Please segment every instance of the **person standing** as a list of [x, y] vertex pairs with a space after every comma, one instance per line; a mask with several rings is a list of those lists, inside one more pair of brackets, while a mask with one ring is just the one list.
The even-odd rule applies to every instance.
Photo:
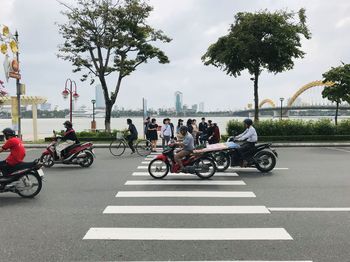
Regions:
[[151, 121], [151, 122], [148, 127], [149, 137], [150, 142], [151, 140], [152, 148], [152, 152], [156, 152], [158, 136], [157, 129], [158, 131], [158, 126], [154, 117]]
[[172, 124], [170, 118], [167, 118], [168, 121], [171, 129], [171, 139], [174, 139], [175, 137], [175, 129], [173, 123]]
[[150, 123], [150, 117], [147, 117], [144, 121], [144, 135], [147, 140], [149, 140], [148, 133], [148, 127]]
[[183, 138], [181, 134], [180, 130], [183, 125], [183, 121], [184, 120], [180, 119], [178, 120], [178, 124], [176, 128], [176, 136], [177, 140], [182, 140]]
[[162, 146], [164, 150], [166, 146], [166, 144], [167, 146], [170, 140], [172, 135], [172, 132], [171, 127], [169, 123], [170, 119], [166, 118], [167, 119], [164, 119], [162, 128], [161, 128]]
[[209, 144], [215, 144], [220, 142], [220, 132], [219, 128], [215, 122], [213, 125], [213, 132], [211, 136], [209, 138]]
[[198, 126], [196, 122], [196, 119], [193, 119], [192, 122], [192, 126], [193, 130], [192, 131], [192, 135], [194, 139], [194, 143], [196, 147], [199, 143], [198, 138], [199, 140], [199, 131]]
[[200, 135], [199, 139], [201, 144], [204, 144], [205, 140], [206, 142], [206, 137], [207, 133], [208, 125], [206, 122], [204, 117], [202, 117], [201, 122], [200, 124], [199, 122], [199, 137]]
[[138, 133], [136, 128], [134, 124], [133, 124], [131, 119], [127, 119], [128, 129], [128, 130], [130, 134], [126, 136], [126, 140], [128, 141], [128, 144], [131, 150], [132, 150], [131, 154], [135, 153], [135, 149], [133, 144], [136, 139], [137, 141], [138, 135]]
[[206, 131], [206, 136], [205, 136], [207, 141], [209, 142], [209, 138], [213, 135], [214, 127], [212, 123], [212, 120], [208, 120], [208, 127]]
[[188, 119], [186, 125], [189, 133], [192, 135], [193, 130], [192, 123], [192, 119]]

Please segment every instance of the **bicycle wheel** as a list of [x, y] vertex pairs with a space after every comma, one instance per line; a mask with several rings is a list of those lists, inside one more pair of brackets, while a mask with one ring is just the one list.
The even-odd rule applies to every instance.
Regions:
[[120, 156], [125, 152], [126, 146], [125, 142], [122, 140], [118, 139], [111, 142], [109, 148], [110, 151], [113, 156]]
[[135, 148], [137, 152], [140, 156], [146, 156], [150, 154], [151, 152], [151, 142], [147, 140], [139, 140], [136, 145]]

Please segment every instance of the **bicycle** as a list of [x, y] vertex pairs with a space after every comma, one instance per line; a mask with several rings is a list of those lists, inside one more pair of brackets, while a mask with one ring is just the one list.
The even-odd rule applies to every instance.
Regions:
[[[111, 142], [109, 148], [110, 153], [114, 156], [121, 156], [125, 151], [128, 146], [128, 142], [124, 136], [121, 132], [117, 132], [116, 135], [116, 139]], [[134, 146], [135, 149], [139, 156], [146, 156], [150, 154], [151, 152], [151, 142], [145, 139], [140, 139], [142, 140], [137, 140], [136, 144]]]

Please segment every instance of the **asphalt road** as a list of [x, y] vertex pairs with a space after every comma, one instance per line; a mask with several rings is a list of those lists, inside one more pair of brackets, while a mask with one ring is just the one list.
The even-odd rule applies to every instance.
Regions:
[[[147, 176], [132, 176], [133, 172], [146, 172], [138, 168], [145, 159], [137, 156], [127, 156], [120, 158], [113, 158], [106, 149], [96, 149], [97, 157], [92, 168], [84, 169], [78, 167], [58, 166], [45, 170], [46, 176], [42, 192], [34, 199], [29, 200], [23, 199], [13, 194], [0, 194], [0, 261], [237, 261], [299, 261], [350, 262], [350, 211], [315, 211], [311, 208], [350, 208], [350, 150], [346, 148], [279, 148], [278, 167], [288, 169], [279, 169], [267, 175], [263, 175], [253, 170], [237, 171], [238, 177], [233, 172], [226, 177], [216, 176], [211, 181], [243, 181], [246, 185], [146, 185], [147, 181], [156, 181]], [[257, 196], [243, 198], [229, 197], [115, 197], [127, 191], [155, 192], [174, 191], [194, 194], [205, 191], [224, 193], [245, 191]], [[163, 214], [144, 214], [151, 212], [159, 212], [160, 206], [168, 206], [172, 212], [185, 212], [186, 206], [197, 206], [206, 211], [211, 208], [229, 206], [230, 214], [215, 210], [211, 214], [190, 210], [191, 214], [172, 214], [168, 211]], [[136, 214], [118, 214], [102, 214], [107, 206], [124, 206], [124, 211], [129, 212], [135, 206], [143, 210]], [[166, 180], [187, 181], [199, 181], [196, 177], [170, 177]], [[232, 206], [245, 206], [250, 213], [236, 214]], [[28, 160], [40, 155], [40, 150], [30, 150], [27, 157]], [[170, 237], [176, 236], [178, 240], [167, 240], [169, 228], [175, 230]], [[141, 185], [125, 185], [126, 181], [140, 181]], [[302, 211], [286, 211], [286, 208], [303, 208], [309, 208]], [[268, 211], [262, 214], [254, 211], [256, 206]], [[106, 238], [123, 238], [114, 240], [106, 240]], [[158, 240], [144, 240], [150, 238]]]

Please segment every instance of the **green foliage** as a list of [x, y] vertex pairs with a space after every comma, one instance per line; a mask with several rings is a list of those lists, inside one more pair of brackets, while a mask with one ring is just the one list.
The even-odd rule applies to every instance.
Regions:
[[[63, 24], [59, 24], [59, 32], [64, 39], [64, 43], [59, 47], [59, 52], [58, 57], [64, 60], [71, 62], [74, 68], [72, 72], [78, 72], [84, 70], [81, 81], [85, 81], [89, 76], [91, 79], [91, 85], [97, 77], [103, 88], [106, 107], [106, 130], [110, 131], [110, 120], [112, 107], [115, 102], [118, 95], [123, 78], [129, 75], [136, 70], [139, 65], [146, 63], [151, 59], [157, 59], [160, 64], [170, 63], [168, 57], [154, 43], [167, 43], [172, 40], [160, 30], [156, 30], [147, 24], [147, 20], [153, 8], [146, 1], [140, 0], [124, 0], [120, 1], [110, 0], [76, 0], [76, 7], [61, 3], [67, 9], [61, 13], [69, 20]], [[113, 88], [108, 88], [106, 77], [116, 72], [116, 78]]]
[[[328, 119], [322, 119], [324, 120], [313, 121], [291, 120], [284, 120], [280, 121], [272, 120], [260, 121], [254, 125], [256, 129], [259, 136], [321, 136], [346, 135], [350, 135], [350, 121], [348, 120], [342, 121], [337, 127]], [[231, 120], [227, 125], [226, 131], [228, 135], [232, 135], [236, 133], [242, 133], [244, 129], [242, 122], [235, 120]]]
[[298, 13], [299, 19], [298, 23], [295, 22], [295, 12], [280, 11], [270, 12], [266, 10], [254, 13], [240, 12], [235, 15], [235, 22], [231, 26], [228, 34], [218, 39], [216, 43], [212, 44], [202, 58], [205, 65], [212, 65], [219, 68], [224, 71], [229, 75], [236, 77], [240, 75], [242, 71], [247, 69], [250, 74], [254, 76], [254, 91], [255, 113], [255, 119], [258, 120], [258, 107], [259, 103], [258, 92], [258, 77], [265, 68], [268, 72], [277, 73], [292, 69], [294, 65], [293, 58], [303, 58], [305, 54], [301, 49], [301, 35], [310, 40], [310, 33], [306, 25], [305, 9], [300, 9]]

